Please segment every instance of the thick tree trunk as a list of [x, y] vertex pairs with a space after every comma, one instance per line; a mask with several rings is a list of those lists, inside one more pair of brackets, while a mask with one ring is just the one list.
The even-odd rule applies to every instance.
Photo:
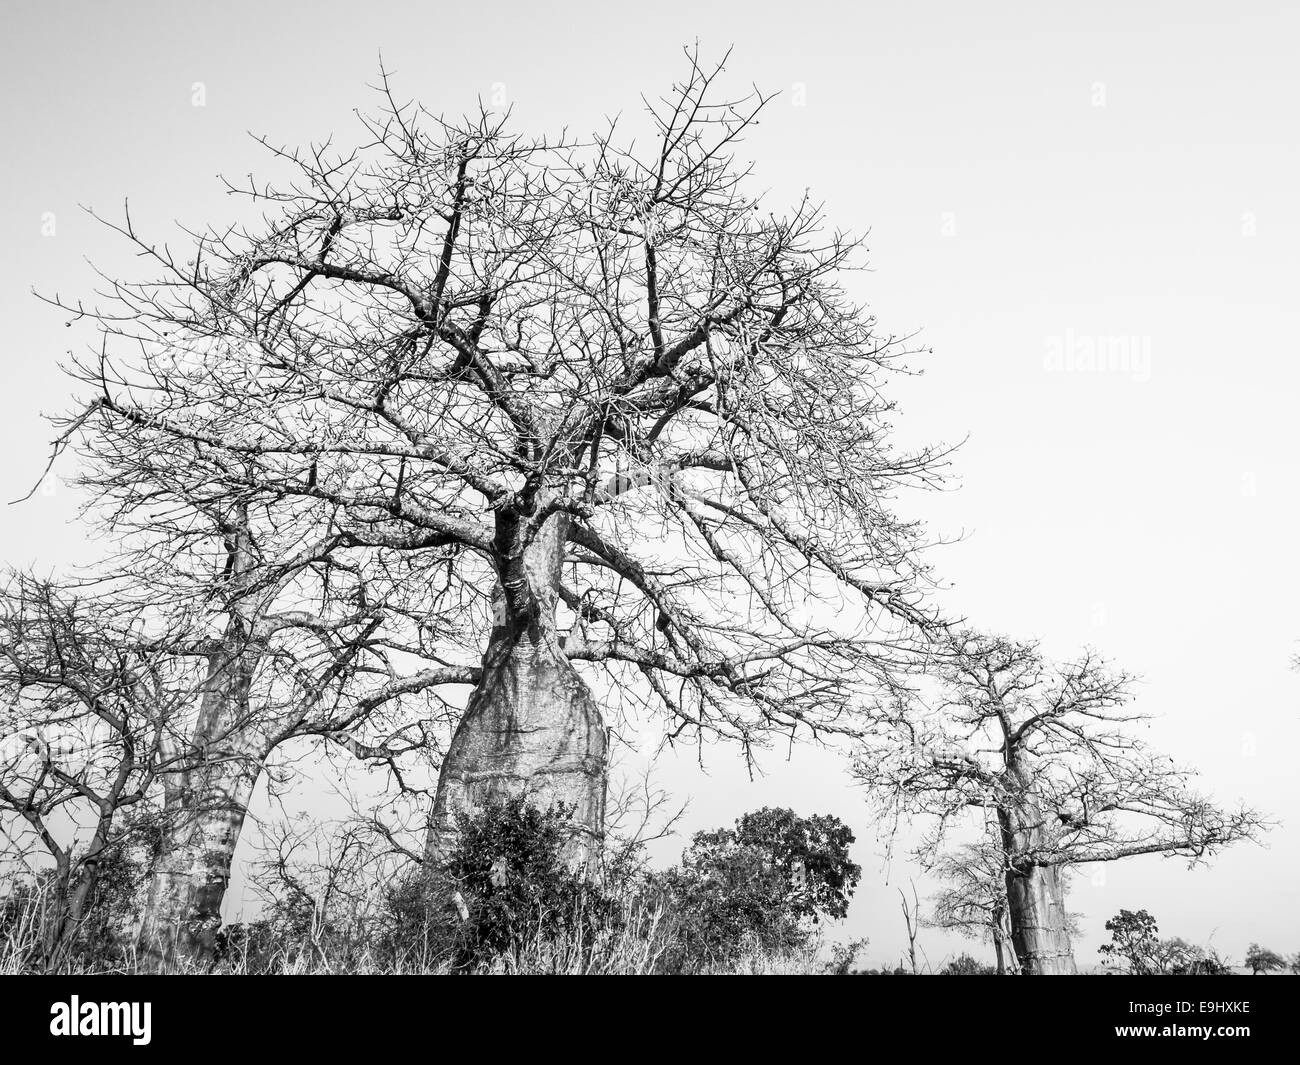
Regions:
[[566, 532], [564, 514], [553, 514], [538, 528], [529, 528], [526, 517], [511, 512], [498, 515], [498, 577], [495, 623], [484, 658], [482, 679], [471, 696], [442, 765], [426, 849], [431, 861], [446, 853], [459, 817], [480, 810], [488, 804], [521, 794], [540, 809], [559, 803], [569, 807], [576, 832], [569, 857], [578, 864], [597, 854], [603, 837], [606, 790], [606, 735], [601, 716], [586, 685], [565, 656], [554, 622]]
[[998, 811], [1007, 862], [1006, 885], [1012, 944], [1023, 975], [1072, 975], [1076, 970], [1067, 925], [1060, 867], [1036, 861], [1034, 857], [1042, 848], [1044, 833], [1043, 817], [1035, 803], [1026, 799], [1016, 806]]
[[1029, 863], [1008, 873], [1007, 885], [1013, 944], [1023, 975], [1070, 975], [1077, 972], [1066, 923], [1059, 868]]
[[220, 581], [227, 598], [229, 617], [219, 646], [209, 655], [198, 715], [188, 750], [184, 751], [185, 769], [165, 781], [164, 817], [158, 854], [152, 865], [137, 943], [144, 964], [158, 968], [180, 957], [202, 962], [212, 957], [235, 851], [253, 789], [267, 754], [265, 737], [251, 713], [251, 688], [265, 646], [257, 634], [256, 608], [239, 594], [258, 565], [245, 508], [235, 507], [222, 530], [227, 556]]
[[144, 963], [157, 969], [179, 958], [202, 962], [211, 958], [221, 920], [221, 908], [230, 877], [232, 861], [252, 792], [264, 760], [261, 737], [249, 719], [249, 693], [258, 655], [242, 647], [235, 654], [213, 654], [190, 754], [198, 763], [169, 785], [158, 857], [152, 866], [138, 943]]

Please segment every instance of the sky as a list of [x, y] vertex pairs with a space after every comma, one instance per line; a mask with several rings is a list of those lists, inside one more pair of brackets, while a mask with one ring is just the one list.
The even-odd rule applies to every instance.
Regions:
[[[698, 40], [707, 57], [733, 47], [728, 79], [781, 93], [743, 148], [775, 207], [811, 189], [838, 227], [866, 234], [873, 271], [852, 283], [889, 332], [920, 332], [925, 373], [898, 388], [904, 439], [960, 441], [953, 491], [908, 502], [949, 545], [934, 552], [945, 607], [980, 627], [1038, 640], [1058, 657], [1090, 645], [1143, 678], [1139, 706], [1156, 717], [1146, 739], [1202, 770], [1205, 786], [1227, 801], [1243, 798], [1281, 822], [1262, 847], [1245, 845], [1190, 873], [1180, 860], [1140, 859], [1075, 877], [1070, 906], [1083, 914], [1079, 964], [1095, 964], [1105, 920], [1122, 908], [1152, 910], [1162, 930], [1240, 957], [1252, 941], [1289, 953], [1300, 950], [1300, 831], [1295, 760], [1300, 731], [1300, 568], [1294, 556], [1300, 506], [1297, 329], [1300, 324], [1300, 74], [1293, 60], [1300, 10], [1273, 3], [871, 3], [547, 3], [151, 3], [7, 2], [0, 48], [0, 317], [4, 501], [24, 495], [42, 471], [51, 430], [40, 418], [69, 404], [58, 360], [88, 339], [31, 293], [89, 297], [96, 274], [141, 269], [121, 242], [79, 208], [118, 216], [125, 198], [139, 230], [180, 244], [176, 223], [200, 227], [234, 213], [218, 174], [237, 181], [266, 164], [249, 130], [280, 144], [360, 136], [352, 109], [370, 107], [381, 55], [398, 91], [436, 112], [509, 105], [520, 130], [590, 130], [683, 74], [682, 46]], [[686, 829], [715, 827], [764, 804], [839, 815], [856, 830], [864, 880], [837, 938], [868, 937], [871, 963], [895, 962], [907, 942], [895, 890], [914, 879], [923, 897], [937, 886], [881, 842], [838, 756], [821, 751], [774, 752], [752, 782], [731, 751], [659, 757], [656, 782], [691, 802]], [[97, 557], [75, 522], [75, 498], [55, 483], [7, 510], [0, 526], [0, 561], [51, 570]], [[926, 929], [919, 945], [936, 965], [963, 944]], [[639, 772], [646, 753], [627, 753], [626, 771]]]

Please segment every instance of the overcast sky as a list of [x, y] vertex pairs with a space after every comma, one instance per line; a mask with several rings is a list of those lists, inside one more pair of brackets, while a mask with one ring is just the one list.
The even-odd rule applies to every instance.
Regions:
[[[783, 93], [745, 147], [776, 206], [810, 186], [837, 225], [869, 234], [873, 273], [854, 282], [888, 331], [923, 330], [926, 375], [904, 386], [901, 428], [909, 440], [970, 438], [955, 460], [961, 488], [914, 504], [939, 535], [965, 538], [935, 555], [947, 607], [978, 626], [1041, 640], [1057, 656], [1090, 644], [1144, 678], [1141, 707], [1159, 716], [1147, 738], [1203, 771], [1206, 785], [1225, 801], [1242, 797], [1284, 821], [1262, 848], [1247, 845], [1190, 874], [1183, 862], [1142, 859], [1076, 877], [1070, 905], [1084, 914], [1079, 964], [1093, 966], [1105, 919], [1122, 907], [1151, 909], [1164, 933], [1214, 945], [1238, 959], [1252, 940], [1289, 953], [1300, 949], [1300, 826], [1294, 824], [1300, 676], [1288, 664], [1300, 643], [1298, 294], [1300, 290], [1300, 75], [1294, 62], [1300, 11], [1278, 3], [1093, 3], [1050, 12], [1037, 3], [659, 3], [651, 5], [496, 3], [7, 3], [0, 47], [0, 297], [5, 501], [23, 494], [40, 473], [49, 432], [38, 415], [67, 403], [56, 361], [84, 337], [31, 295], [32, 287], [74, 299], [95, 285], [87, 258], [109, 271], [138, 269], [121, 244], [78, 211], [81, 203], [111, 215], [129, 195], [136, 226], [160, 239], [228, 217], [234, 208], [215, 175], [237, 179], [264, 166], [249, 129], [286, 144], [358, 135], [352, 109], [370, 107], [380, 51], [400, 93], [452, 114], [484, 101], [512, 105], [520, 129], [582, 131], [664, 89], [682, 71], [681, 46], [697, 38], [708, 56], [734, 44], [730, 79]], [[766, 777], [751, 784], [730, 752], [717, 749], [696, 769], [693, 753], [659, 762], [658, 782], [693, 800], [689, 828], [712, 827], [765, 803], [839, 814], [857, 830], [864, 881], [842, 936], [870, 936], [872, 962], [896, 960], [905, 940], [894, 887], [919, 874], [899, 860], [887, 867], [861, 799], [832, 755], [773, 756]], [[57, 489], [8, 510], [0, 529], [0, 560], [48, 569], [95, 557], [73, 521], [73, 498]], [[920, 941], [936, 964], [959, 945], [932, 932]]]

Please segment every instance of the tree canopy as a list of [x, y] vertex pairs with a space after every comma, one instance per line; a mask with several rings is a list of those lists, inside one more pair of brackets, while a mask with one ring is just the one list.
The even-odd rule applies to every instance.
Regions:
[[[693, 53], [687, 78], [648, 108], [652, 148], [634, 149], [616, 122], [584, 141], [524, 137], [487, 112], [456, 122], [396, 101], [388, 87], [356, 150], [271, 148], [286, 180], [231, 188], [267, 214], [264, 226], [196, 232], [184, 257], [119, 227], [159, 269], [150, 282], [112, 281], [101, 306], [68, 308], [99, 322], [102, 342], [73, 368], [87, 393], [66, 421], [118, 523], [179, 496], [222, 510], [238, 504], [277, 530], [306, 529], [321, 552], [374, 548], [417, 598], [431, 586], [451, 593], [418, 601], [453, 614], [437, 653], [471, 684], [492, 615], [563, 611], [566, 658], [607, 669], [618, 693], [633, 693], [665, 713], [670, 733], [720, 734], [747, 747], [771, 734], [851, 731], [854, 681], [886, 667], [910, 632], [932, 620], [921, 599], [929, 578], [916, 525], [895, 515], [890, 502], [902, 486], [934, 484], [943, 453], [899, 451], [889, 444], [892, 404], [883, 387], [911, 350], [845, 294], [844, 277], [863, 264], [859, 242], [829, 227], [812, 199], [773, 214], [749, 190], [749, 171], [732, 154], [769, 97], [726, 97]], [[504, 559], [551, 540], [561, 577], [539, 602]]]

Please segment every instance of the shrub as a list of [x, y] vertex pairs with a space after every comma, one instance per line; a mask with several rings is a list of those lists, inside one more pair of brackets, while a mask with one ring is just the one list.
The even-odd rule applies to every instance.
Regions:
[[747, 952], [795, 954], [809, 950], [822, 920], [844, 916], [861, 871], [848, 855], [855, 836], [839, 819], [829, 815], [800, 818], [789, 809], [764, 809], [742, 816], [733, 828], [695, 834], [679, 865], [659, 879], [679, 940], [668, 962], [670, 970], [681, 972], [727, 967]]
[[544, 810], [531, 805], [522, 797], [511, 797], [459, 822], [455, 842], [441, 869], [431, 871], [428, 897], [417, 902], [425, 914], [426, 928], [437, 927], [445, 920], [447, 898], [457, 891], [465, 910], [454, 944], [453, 967], [458, 970], [482, 968], [501, 956], [516, 956], [527, 945], [549, 940], [583, 941], [612, 917], [610, 897], [587, 871], [574, 868], [566, 858], [572, 839], [571, 810], [557, 805]]
[[941, 970], [940, 975], [997, 975], [996, 967], [980, 962], [968, 953], [963, 953], [951, 961]]

